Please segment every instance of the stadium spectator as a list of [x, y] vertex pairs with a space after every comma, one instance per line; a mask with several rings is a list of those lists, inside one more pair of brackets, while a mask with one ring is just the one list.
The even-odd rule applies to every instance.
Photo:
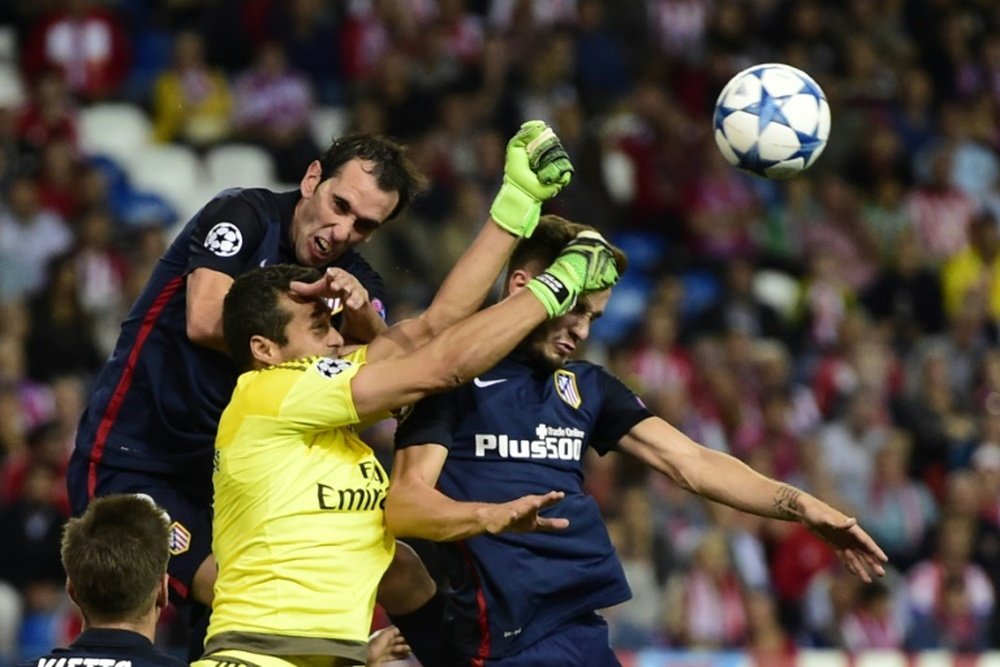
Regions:
[[154, 136], [157, 141], [185, 143], [197, 148], [205, 148], [225, 140], [230, 132], [232, 102], [228, 83], [222, 71], [207, 66], [204, 55], [204, 47], [201, 36], [194, 32], [180, 32], [174, 39], [174, 50], [172, 66], [160, 73], [153, 84], [152, 113]]
[[777, 310], [757, 297], [752, 289], [755, 272], [753, 262], [746, 257], [729, 256], [724, 258], [724, 285], [720, 297], [704, 311], [691, 326], [692, 335], [706, 334], [718, 336], [731, 331], [738, 331], [753, 339], [766, 338], [778, 340], [787, 344], [791, 344], [791, 333]]
[[986, 645], [990, 617], [993, 612], [995, 601], [993, 587], [985, 571], [971, 559], [974, 546], [975, 528], [973, 522], [964, 517], [947, 516], [941, 521], [934, 552], [931, 557], [916, 564], [908, 574], [907, 583], [913, 619], [906, 645], [912, 649], [946, 648], [956, 651], [973, 651], [983, 649]]
[[184, 663], [154, 648], [157, 619], [168, 602], [166, 565], [169, 557], [170, 539], [169, 517], [147, 498], [131, 495], [117, 495], [100, 499], [91, 505], [86, 513], [67, 524], [61, 540], [61, 559], [66, 572], [65, 589], [83, 616], [83, 631], [67, 648], [57, 648], [38, 660], [109, 660], [115, 663], [126, 662], [137, 667], [179, 667]]
[[53, 258], [48, 265], [48, 283], [28, 302], [31, 324], [25, 343], [28, 376], [42, 382], [48, 382], [58, 375], [74, 373], [89, 377], [97, 371], [104, 359], [95, 339], [90, 317], [84, 309], [80, 296], [79, 268], [74, 253], [64, 253]]
[[852, 652], [871, 650], [891, 650], [901, 646], [905, 637], [905, 628], [893, 606], [894, 601], [890, 590], [879, 581], [861, 587], [856, 605], [846, 613], [840, 624], [840, 634], [844, 648]]
[[718, 150], [706, 155], [706, 164], [691, 184], [685, 204], [687, 216], [687, 243], [693, 253], [703, 261], [716, 262], [721, 264], [755, 255], [757, 250], [753, 229], [759, 225], [759, 214], [757, 196], [746, 177], [732, 169]]
[[864, 505], [867, 528], [883, 548], [896, 568], [905, 569], [917, 561], [937, 519], [937, 508], [935, 500], [924, 483], [909, 477], [912, 440], [905, 431], [895, 430], [875, 454], [873, 479]]
[[657, 579], [655, 539], [650, 495], [644, 484], [633, 484], [621, 490], [617, 515], [607, 522], [609, 536], [620, 558], [626, 579], [634, 594], [629, 604], [616, 606], [602, 612], [609, 625], [609, 631], [615, 646], [637, 650], [652, 643], [658, 630], [658, 620], [663, 618], [664, 601], [662, 587]]
[[53, 493], [50, 500], [63, 516], [69, 516], [69, 505], [65, 490], [66, 442], [65, 434], [57, 421], [51, 420], [34, 427], [27, 434], [25, 450], [11, 453], [0, 468], [0, 479], [3, 483], [0, 495], [0, 506], [12, 504], [18, 501], [23, 495], [28, 478], [35, 467], [44, 467], [56, 476], [56, 481], [52, 486]]
[[288, 3], [275, 3], [272, 31], [276, 38], [284, 47], [291, 67], [307, 76], [316, 88], [319, 101], [326, 104], [342, 104], [347, 96], [343, 72], [340, 35], [337, 29], [336, 9], [318, 0], [293, 0]]
[[93, 323], [92, 328], [96, 343], [104, 356], [111, 353], [118, 334], [118, 326], [125, 313], [126, 301], [125, 289], [131, 268], [129, 261], [113, 244], [113, 238], [116, 230], [110, 212], [102, 208], [94, 208], [85, 213], [77, 223], [77, 246], [75, 257], [80, 306]]
[[43, 209], [53, 211], [70, 224], [75, 223], [77, 218], [82, 211], [79, 195], [79, 182], [82, 166], [78, 159], [78, 153], [75, 147], [64, 139], [47, 142], [41, 152], [37, 180], [39, 200]]
[[[0, 557], [0, 578], [18, 588], [24, 602], [24, 613], [21, 630], [23, 639], [29, 639], [22, 646], [22, 652], [45, 649], [30, 646], [31, 628], [51, 628], [57, 625], [65, 575], [59, 559], [59, 536], [66, 517], [57, 507], [55, 497], [60, 482], [57, 473], [41, 462], [33, 462], [26, 471], [21, 494], [11, 503], [0, 510], [0, 526], [7, 538], [7, 546]], [[58, 641], [58, 637], [45, 637], [49, 641]]]
[[633, 378], [643, 392], [655, 392], [665, 390], [689, 390], [693, 379], [692, 363], [684, 347], [679, 344], [677, 315], [665, 304], [655, 303], [649, 305], [644, 315], [634, 343], [628, 352], [627, 365], [628, 371], [627, 376]]
[[861, 301], [877, 326], [888, 329], [893, 343], [904, 354], [919, 340], [928, 335], [939, 333], [944, 328], [945, 316], [942, 297], [940, 275], [923, 264], [923, 252], [918, 240], [912, 232], [902, 235], [895, 247], [893, 261], [883, 269], [873, 283], [861, 296]]
[[694, 554], [690, 570], [678, 572], [668, 583], [664, 608], [670, 611], [664, 617], [665, 628], [672, 643], [703, 649], [719, 649], [741, 645], [745, 642], [749, 624], [744, 599], [746, 592], [730, 560], [725, 533], [718, 529], [713, 529], [704, 534]]
[[40, 22], [34, 25], [24, 44], [22, 66], [30, 81], [46, 68], [58, 68], [64, 75], [70, 92], [88, 101], [104, 100], [114, 96], [119, 90], [128, 71], [131, 55], [125, 26], [115, 7], [102, 6], [92, 0], [61, 0]]
[[968, 231], [974, 212], [975, 204], [971, 198], [952, 184], [953, 150], [949, 145], [936, 145], [930, 150], [928, 174], [916, 188], [910, 190], [905, 198], [905, 205], [921, 245], [925, 250], [927, 258], [935, 267], [962, 250], [968, 241]]
[[32, 150], [37, 152], [51, 142], [59, 140], [67, 141], [76, 148], [78, 143], [77, 110], [62, 71], [56, 68], [49, 68], [35, 75], [29, 101], [20, 109], [17, 120], [17, 136]]
[[941, 273], [945, 310], [949, 318], [955, 318], [961, 305], [968, 297], [970, 291], [976, 291], [988, 304], [990, 318], [995, 321], [1000, 320], [1000, 227], [997, 220], [990, 211], [979, 211], [970, 221], [968, 232], [968, 243], [965, 248], [948, 259], [941, 268]]
[[20, 298], [32, 293], [41, 287], [46, 280], [45, 269], [48, 261], [72, 245], [72, 233], [63, 220], [53, 212], [41, 207], [37, 185], [31, 176], [23, 174], [14, 178], [6, 192], [5, 205], [0, 211], [0, 255], [4, 269], [2, 273], [5, 298]]
[[259, 144], [270, 152], [275, 162], [276, 176], [281, 183], [292, 183], [296, 181], [318, 151], [310, 133], [309, 118], [314, 106], [313, 92], [309, 81], [289, 67], [284, 49], [279, 43], [270, 41], [259, 48], [253, 65], [236, 79], [233, 90], [234, 127], [235, 137]]
[[911, 470], [930, 484], [935, 491], [940, 492], [944, 474], [950, 469], [964, 465], [966, 457], [962, 452], [973, 443], [975, 435], [975, 422], [971, 413], [968, 388], [956, 389], [950, 377], [948, 347], [928, 345], [921, 353], [913, 373], [908, 391], [899, 397], [896, 409], [898, 421], [914, 435], [914, 443]]
[[829, 476], [841, 501], [858, 513], [865, 508], [868, 491], [872, 484], [874, 472], [874, 461], [876, 453], [884, 444], [889, 435], [881, 419], [884, 410], [877, 392], [868, 387], [860, 387], [848, 398], [843, 416], [825, 425], [818, 435], [818, 440], [824, 473]]

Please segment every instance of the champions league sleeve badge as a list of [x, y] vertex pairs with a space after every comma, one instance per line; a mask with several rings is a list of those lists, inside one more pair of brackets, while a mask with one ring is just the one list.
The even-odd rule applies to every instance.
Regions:
[[578, 409], [582, 403], [582, 399], [578, 389], [575, 373], [564, 369], [559, 369], [554, 372], [553, 377], [557, 395], [566, 403], [575, 409]]
[[209, 251], [218, 256], [223, 257], [232, 257], [238, 253], [242, 247], [243, 243], [242, 235], [238, 227], [234, 224], [230, 222], [219, 222], [211, 228], [205, 238], [204, 245]]
[[352, 362], [342, 359], [337, 359], [326, 357], [321, 357], [316, 362], [314, 366], [322, 375], [330, 379], [338, 375], [346, 369], [352, 366]]

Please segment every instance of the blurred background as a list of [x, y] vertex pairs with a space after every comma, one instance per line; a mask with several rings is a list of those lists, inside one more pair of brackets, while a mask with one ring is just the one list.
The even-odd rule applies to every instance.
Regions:
[[[501, 175], [505, 140], [524, 119], [542, 118], [556, 128], [577, 167], [575, 179], [547, 210], [597, 226], [629, 252], [631, 264], [585, 352], [627, 381], [657, 413], [704, 445], [732, 453], [768, 475], [802, 486], [854, 514], [891, 556], [892, 572], [870, 587], [845, 575], [829, 550], [796, 524], [762, 520], [702, 502], [620, 456], [587, 459], [588, 484], [606, 515], [636, 597], [607, 613], [615, 646], [631, 664], [684, 664], [687, 648], [723, 651], [696, 664], [746, 664], [750, 656], [804, 656], [812, 649], [882, 650], [870, 664], [895, 665], [902, 652], [947, 649], [938, 659], [1000, 647], [996, 594], [1000, 573], [1000, 3], [990, 0], [7, 0], [0, 3], [0, 536], [0, 663], [36, 655], [71, 638], [80, 626], [63, 592], [57, 540], [67, 511], [63, 472], [88, 384], [116, 338], [118, 325], [176, 230], [217, 191], [234, 185], [294, 189], [305, 167], [334, 136], [349, 131], [380, 132], [401, 140], [433, 183], [429, 193], [362, 250], [387, 278], [392, 321], [421, 308], [484, 220]], [[711, 113], [717, 93], [734, 72], [768, 60], [789, 63], [809, 72], [826, 91], [834, 115], [830, 143], [812, 170], [786, 183], [751, 178], [725, 165], [712, 140]], [[160, 643], [183, 656], [186, 630], [171, 612], [162, 619]], [[368, 433], [384, 459], [391, 455], [392, 423]]]

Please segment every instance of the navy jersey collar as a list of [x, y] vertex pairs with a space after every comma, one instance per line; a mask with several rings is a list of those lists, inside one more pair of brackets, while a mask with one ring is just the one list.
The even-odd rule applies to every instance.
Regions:
[[280, 217], [281, 225], [281, 234], [279, 246], [279, 253], [282, 261], [290, 263], [296, 263], [295, 249], [291, 241], [291, 225], [294, 212], [296, 206], [301, 197], [300, 190], [294, 190], [277, 194], [277, 209]]
[[153, 645], [150, 640], [138, 632], [122, 629], [92, 628], [81, 633], [69, 648], [80, 646], [92, 647], [97, 646], [128, 647], [152, 649]]

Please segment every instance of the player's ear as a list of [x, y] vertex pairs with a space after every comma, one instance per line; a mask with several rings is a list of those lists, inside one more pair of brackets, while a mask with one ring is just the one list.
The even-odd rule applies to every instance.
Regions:
[[266, 366], [275, 365], [281, 361], [280, 356], [280, 348], [275, 342], [261, 335], [253, 335], [250, 340], [250, 347], [252, 356], [255, 361], [255, 367], [259, 365]]
[[305, 198], [311, 197], [322, 180], [322, 166], [318, 160], [313, 160], [309, 165], [300, 183], [300, 189], [301, 195]]
[[164, 573], [159, 586], [155, 602], [157, 609], [162, 609], [166, 607], [169, 602], [169, 574]]
[[71, 580], [67, 576], [65, 587], [68, 597], [78, 606], [76, 598], [75, 589]]
[[530, 272], [524, 269], [514, 269], [510, 274], [507, 281], [507, 293], [512, 295], [524, 288], [533, 276]]

